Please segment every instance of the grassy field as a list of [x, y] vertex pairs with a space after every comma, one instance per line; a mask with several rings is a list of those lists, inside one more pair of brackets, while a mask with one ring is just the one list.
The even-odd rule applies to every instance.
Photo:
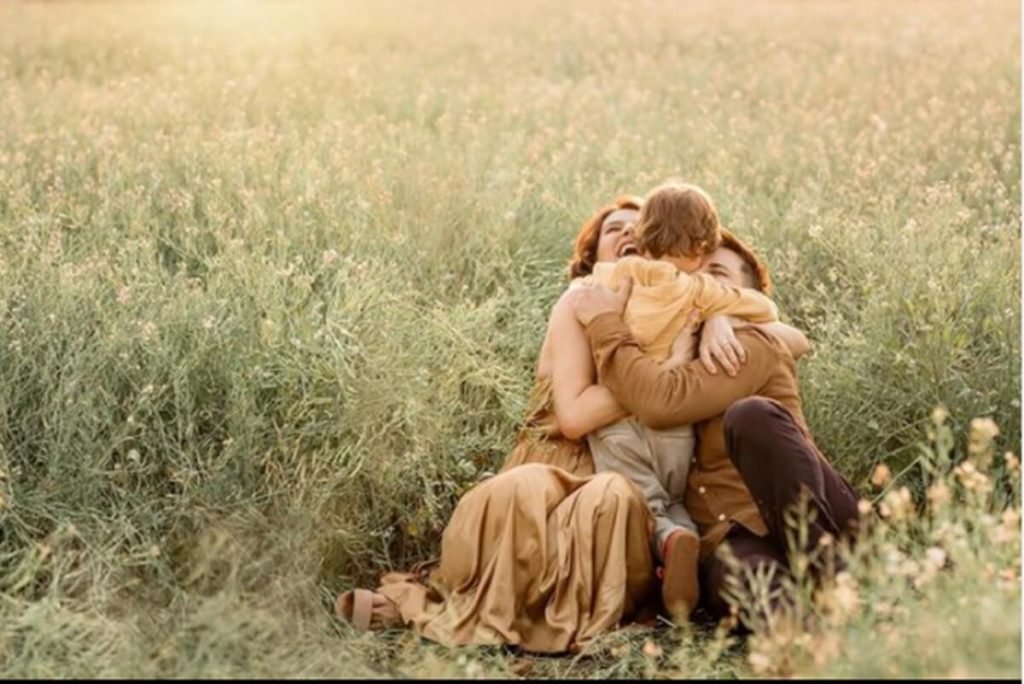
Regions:
[[[510, 676], [1020, 676], [1020, 11], [1018, 2], [745, 2], [593, 1], [496, 3], [378, 0], [340, 3], [4, 2], [0, 13], [0, 676]], [[768, 624], [744, 642], [702, 624], [687, 632], [630, 628], [610, 635], [579, 657], [531, 658], [492, 649], [444, 650], [404, 632], [360, 635], [332, 618], [334, 593], [437, 554], [441, 530], [460, 494], [502, 463], [525, 405], [548, 310], [562, 290], [572, 237], [587, 214], [620, 192], [640, 193], [673, 174], [697, 182], [714, 195], [725, 223], [759, 248], [772, 269], [784, 318], [807, 332], [815, 348], [799, 366], [808, 418], [818, 443], [883, 516], [874, 535], [833, 588], [803, 604], [822, 618], [820, 631], [795, 633]]]

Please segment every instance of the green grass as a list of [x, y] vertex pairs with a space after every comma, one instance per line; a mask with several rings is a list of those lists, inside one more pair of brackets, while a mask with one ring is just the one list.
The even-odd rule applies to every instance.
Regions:
[[[668, 176], [685, 176], [711, 192], [727, 225], [752, 241], [770, 264], [785, 319], [807, 331], [815, 348], [800, 366], [806, 413], [818, 443], [870, 500], [882, 495], [867, 478], [884, 461], [919, 503], [936, 477], [958, 479], [928, 453], [963, 458], [971, 418], [992, 417], [999, 427], [988, 499], [955, 499], [950, 515], [972, 535], [1000, 527], [1003, 510], [1019, 511], [1019, 488], [1000, 455], [1020, 445], [1020, 11], [1017, 3], [579, 2], [483, 7], [461, 0], [437, 6], [406, 0], [366, 3], [5, 3], [0, 6], [0, 541], [0, 673], [6, 676], [599, 675], [727, 677], [755, 674], [866, 676], [1020, 675], [1020, 540], [969, 544], [973, 556], [914, 591], [866, 561], [854, 571], [865, 608], [831, 629], [838, 643], [791, 639], [774, 627], [741, 644], [702, 626], [692, 635], [634, 629], [610, 635], [583, 657], [525, 659], [490, 649], [443, 650], [405, 633], [359, 635], [330, 616], [333, 594], [437, 554], [441, 530], [461, 492], [501, 464], [522, 415], [548, 311], [565, 284], [564, 268], [577, 227], [595, 208], [621, 192], [641, 193]], [[932, 519], [922, 506], [913, 524], [888, 528], [888, 542], [920, 563], [934, 545]], [[929, 417], [938, 404], [951, 414], [939, 432]]]

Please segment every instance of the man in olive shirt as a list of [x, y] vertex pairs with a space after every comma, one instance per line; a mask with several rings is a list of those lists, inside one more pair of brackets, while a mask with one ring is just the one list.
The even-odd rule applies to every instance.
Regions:
[[[753, 327], [737, 329], [736, 336], [746, 350], [747, 359], [734, 376], [710, 373], [699, 360], [667, 371], [642, 352], [621, 317], [631, 284], [627, 281], [616, 291], [595, 284], [580, 291], [574, 302], [578, 320], [585, 326], [601, 384], [606, 385], [621, 405], [654, 430], [694, 423], [699, 441], [687, 484], [685, 507], [701, 530], [701, 592], [711, 611], [723, 616], [729, 610], [723, 596], [728, 566], [716, 551], [724, 540], [742, 567], [774, 566], [773, 583], [777, 588], [788, 569], [786, 512], [795, 507], [806, 492], [809, 515], [806, 551], [818, 546], [825, 535], [835, 540], [854, 531], [858, 519], [857, 494], [851, 485], [832, 467], [814, 445], [803, 415], [792, 354], [777, 337]], [[718, 248], [705, 266], [711, 274], [732, 285], [761, 289], [758, 275], [765, 271], [746, 246]]]

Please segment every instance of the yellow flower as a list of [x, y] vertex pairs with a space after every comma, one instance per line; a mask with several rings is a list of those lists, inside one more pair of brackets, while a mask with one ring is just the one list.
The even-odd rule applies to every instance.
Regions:
[[871, 483], [875, 486], [881, 488], [890, 482], [892, 478], [892, 474], [890, 468], [884, 463], [879, 463], [874, 470], [871, 477]]
[[943, 406], [937, 406], [932, 410], [931, 416], [933, 423], [938, 426], [943, 424], [949, 418], [949, 413]]
[[894, 521], [899, 521], [914, 517], [914, 508], [912, 496], [908, 488], [904, 486], [899, 489], [888, 492], [884, 498], [880, 508], [880, 512], [883, 517], [887, 517]]
[[930, 486], [927, 491], [927, 497], [930, 505], [934, 511], [940, 510], [944, 505], [950, 501], [951, 495], [950, 490], [944, 481], [940, 480]]
[[1004, 458], [1007, 470], [1012, 473], [1018, 473], [1020, 470], [1020, 460], [1011, 452], [1008, 451], [1004, 453]]
[[968, 451], [970, 458], [980, 469], [984, 470], [991, 464], [993, 440], [999, 434], [999, 430], [995, 422], [990, 418], [976, 418], [971, 421]]

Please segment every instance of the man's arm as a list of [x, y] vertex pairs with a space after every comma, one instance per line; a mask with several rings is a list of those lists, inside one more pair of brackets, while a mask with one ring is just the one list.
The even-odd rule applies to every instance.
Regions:
[[741, 332], [748, 352], [748, 362], [739, 369], [736, 376], [712, 375], [699, 360], [670, 370], [662, 369], [658, 361], [643, 353], [619, 313], [605, 312], [591, 319], [586, 328], [600, 382], [606, 386], [623, 407], [649, 427], [659, 429], [694, 423], [721, 414], [735, 401], [756, 394], [766, 383], [770, 374], [775, 352], [761, 333], [745, 330]]

